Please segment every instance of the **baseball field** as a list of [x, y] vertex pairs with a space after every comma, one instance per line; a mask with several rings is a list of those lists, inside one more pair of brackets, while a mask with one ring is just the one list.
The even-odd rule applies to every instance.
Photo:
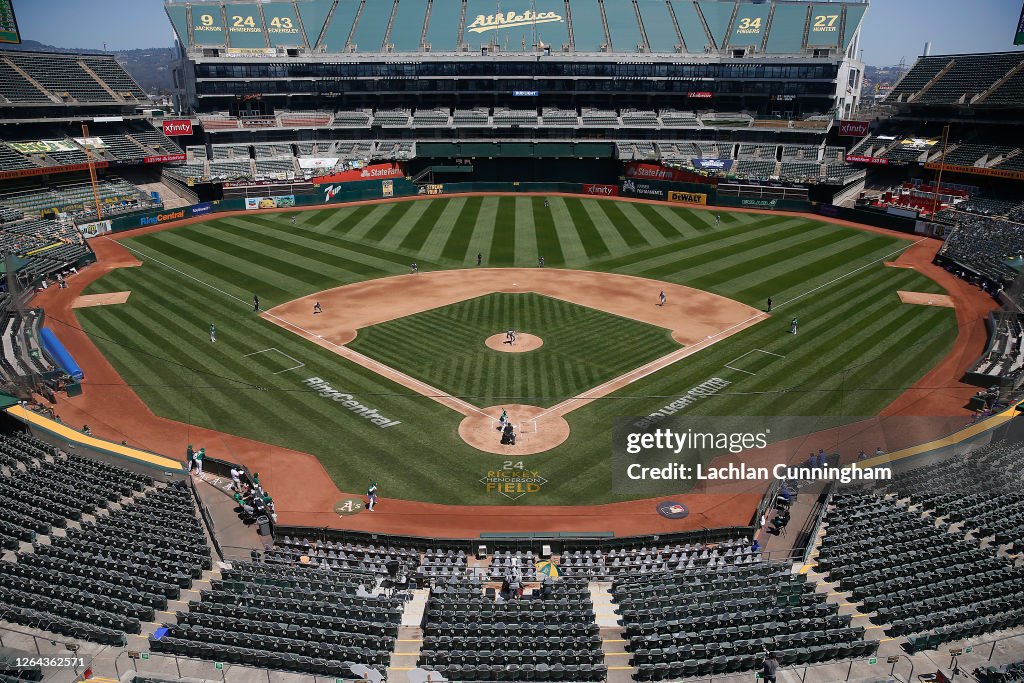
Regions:
[[[685, 408], [694, 415], [876, 415], [948, 352], [957, 334], [953, 308], [903, 303], [898, 292], [942, 293], [940, 286], [911, 269], [888, 267], [913, 241], [792, 216], [716, 211], [606, 200], [504, 196], [444, 198], [214, 219], [121, 240], [143, 265], [111, 271], [85, 289], [85, 295], [131, 292], [123, 303], [74, 309], [79, 323], [136, 393], [160, 416], [316, 455], [341, 491], [362, 491], [375, 478], [386, 497], [455, 504], [509, 504], [509, 499], [488, 493], [479, 480], [509, 458], [472, 447], [458, 434], [465, 414], [438, 400], [435, 391], [474, 409], [508, 405], [555, 406], [661, 357], [674, 360], [563, 414], [570, 433], [560, 445], [528, 456], [528, 463], [547, 483], [517, 504], [580, 505], [622, 500], [611, 494], [609, 428], [613, 416], [650, 414], [710, 380], [720, 380], [718, 392]], [[622, 288], [645, 302], [635, 308], [580, 304], [580, 291], [558, 291], [556, 279], [541, 292], [492, 291], [389, 316], [405, 296], [346, 287], [401, 274], [413, 294], [438, 271], [477, 270], [477, 254], [483, 258], [479, 269], [536, 269], [542, 256], [547, 270], [621, 275]], [[691, 312], [696, 315], [724, 296], [739, 310], [764, 309], [770, 295], [775, 308], [703, 346], [659, 320], [692, 296], [680, 286], [709, 293]], [[381, 315], [338, 340], [267, 316], [299, 304], [309, 320], [344, 326], [348, 311], [331, 292], [367, 292], [358, 305]], [[544, 346], [524, 354], [499, 353], [484, 345], [485, 338], [511, 328], [539, 336]], [[399, 382], [376, 369], [383, 364], [409, 379]], [[660, 288], [671, 292], [664, 309], [654, 310]], [[309, 303], [323, 298], [323, 313], [314, 314]], [[254, 293], [269, 315], [253, 312]], [[792, 318], [799, 319], [799, 334], [788, 334]], [[231, 459], [208, 442], [208, 453]], [[422, 273], [409, 275], [414, 261]]]

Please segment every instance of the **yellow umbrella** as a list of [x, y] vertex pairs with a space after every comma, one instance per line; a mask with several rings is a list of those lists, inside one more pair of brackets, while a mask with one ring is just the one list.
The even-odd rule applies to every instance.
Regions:
[[535, 563], [535, 567], [538, 574], [555, 578], [559, 577], [561, 573], [557, 565], [550, 561], [546, 560]]

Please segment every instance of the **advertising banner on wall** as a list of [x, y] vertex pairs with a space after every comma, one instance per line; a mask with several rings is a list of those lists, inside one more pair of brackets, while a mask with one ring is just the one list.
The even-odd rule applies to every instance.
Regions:
[[864, 121], [857, 121], [841, 120], [839, 123], [839, 136], [863, 137], [869, 134], [870, 122]]
[[680, 203], [699, 204], [703, 205], [707, 204], [707, 194], [673, 191], [669, 191], [667, 197], [670, 202]]
[[862, 163], [874, 165], [889, 165], [889, 159], [885, 158], [851, 155], [846, 155], [846, 162], [858, 163]]
[[171, 119], [162, 121], [163, 129], [164, 136], [184, 136], [193, 134], [192, 123], [190, 119]]
[[628, 178], [708, 184], [708, 179], [697, 174], [655, 164], [630, 162], [625, 165], [624, 175]]
[[375, 164], [356, 169], [313, 178], [312, 182], [317, 185], [372, 180], [392, 179], [405, 177], [404, 168], [399, 164]]
[[713, 159], [695, 158], [690, 160], [692, 165], [696, 169], [707, 171], [728, 172], [731, 168], [732, 164], [732, 160], [718, 159]]
[[938, 170], [941, 166], [947, 172], [959, 173], [1020, 180], [1024, 180], [1024, 172], [994, 168], [987, 168], [972, 166], [965, 166], [946, 163], [942, 164], [935, 162], [929, 162], [923, 165], [926, 169], [933, 170]]
[[629, 197], [634, 197], [659, 200], [664, 200], [666, 195], [665, 190], [653, 186], [647, 183], [627, 178], [622, 182], [621, 189], [622, 194]]
[[618, 196], [619, 192], [619, 188], [615, 185], [597, 184], [583, 184], [582, 187], [583, 194], [599, 196]]
[[286, 208], [295, 206], [295, 195], [283, 195], [272, 197], [249, 197], [245, 198], [245, 210], [251, 210], [281, 208]]
[[301, 169], [320, 169], [325, 168], [330, 169], [337, 165], [339, 158], [299, 158], [299, 165]]
[[162, 163], [182, 161], [186, 161], [186, 154], [169, 154], [167, 155], [159, 155], [149, 156], [144, 158], [144, 163], [148, 164], [155, 163]]
[[104, 221], [99, 221], [81, 224], [77, 226], [82, 235], [87, 239], [89, 239], [111, 232], [111, 220], [102, 220]]
[[208, 202], [204, 202], [192, 206], [192, 215], [193, 217], [207, 214], [211, 212], [213, 207], [212, 203]]
[[431, 196], [444, 194], [444, 184], [428, 184], [426, 185], [421, 185], [418, 189], [418, 194]]
[[390, 198], [394, 196], [394, 180], [383, 180], [382, 183], [382, 196], [385, 198]]

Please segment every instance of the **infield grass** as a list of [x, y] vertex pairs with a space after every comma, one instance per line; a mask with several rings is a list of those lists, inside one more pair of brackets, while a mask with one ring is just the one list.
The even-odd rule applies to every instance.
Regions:
[[[713, 376], [732, 382], [727, 389], [686, 409], [690, 415], [874, 415], [947, 353], [957, 333], [953, 309], [901, 304], [897, 290], [941, 293], [941, 287], [912, 270], [882, 266], [910, 241], [797, 217], [724, 212], [721, 226], [713, 225], [716, 212], [604, 200], [552, 197], [547, 208], [542, 197], [455, 197], [299, 212], [293, 227], [288, 213], [222, 218], [125, 239], [144, 266], [112, 271], [85, 292], [132, 291], [127, 304], [76, 309], [77, 321], [48, 320], [53, 326], [82, 324], [123, 377], [158, 415], [315, 454], [343, 491], [363, 491], [371, 478], [380, 482], [383, 496], [459, 504], [509, 503], [505, 498], [487, 495], [478, 480], [487, 470], [500, 468], [504, 458], [470, 449], [456, 434], [462, 415], [391, 382], [252, 314], [251, 297], [257, 292], [265, 308], [348, 282], [407, 273], [413, 260], [425, 271], [475, 266], [477, 252], [489, 267], [534, 266], [542, 254], [548, 266], [626, 273], [704, 289], [760, 308], [771, 295], [776, 305], [772, 318], [567, 415], [573, 433], [563, 446], [527, 459], [549, 482], [539, 494], [522, 497], [516, 504], [593, 504], [621, 499], [611, 494], [609, 428], [613, 416], [650, 414]], [[316, 375], [403, 424], [382, 430], [308, 389], [301, 381]], [[523, 392], [541, 394], [548, 404], [579, 393], [573, 383], [539, 376], [517, 386], [504, 378], [488, 387], [495, 404]], [[388, 347], [373, 353], [408, 353], [409, 373], [427, 377], [450, 349], [404, 350]], [[252, 353], [273, 347], [305, 364], [300, 369], [280, 372], [288, 358]], [[748, 355], [731, 369], [725, 366], [755, 348], [775, 354], [770, 361]], [[500, 332], [505, 321], [490, 321], [472, 334]], [[787, 334], [791, 317], [800, 318], [800, 334]], [[208, 325], [217, 324], [218, 343], [209, 342]], [[206, 443], [210, 455], [231, 456]], [[87, 390], [102, 397], [103, 386], [90, 385]], [[160, 452], [162, 444], [138, 444]]]
[[[548, 407], [680, 348], [668, 330], [568, 302], [532, 293], [495, 293], [363, 328], [349, 347], [482, 408], [504, 402]], [[485, 338], [508, 329], [533, 334], [543, 339], [543, 347], [526, 353], [501, 353], [484, 346]]]

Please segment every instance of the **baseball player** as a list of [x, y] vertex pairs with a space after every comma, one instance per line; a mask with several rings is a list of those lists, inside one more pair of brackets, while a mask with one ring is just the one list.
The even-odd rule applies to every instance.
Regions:
[[258, 295], [254, 294], [253, 297], [253, 311], [257, 313], [260, 309], [260, 304]]
[[659, 295], [659, 306], [663, 306], [666, 304], [667, 298], [665, 292], [662, 290]]
[[374, 480], [368, 488], [367, 495], [367, 510], [372, 512], [377, 501], [377, 484]]
[[796, 335], [798, 330], [798, 319], [794, 317], [791, 321], [790, 332], [791, 334]]
[[322, 309], [321, 305], [319, 301], [314, 302], [313, 310], [313, 314], [318, 314], [322, 313]]
[[296, 225], [296, 217], [294, 214], [291, 218], [291, 225], [294, 226]]
[[770, 295], [767, 300], [767, 307], [766, 312], [771, 312], [773, 304], [772, 298]]
[[210, 341], [212, 342], [216, 342], [216, 333], [215, 326], [212, 322], [209, 327], [210, 337]]

